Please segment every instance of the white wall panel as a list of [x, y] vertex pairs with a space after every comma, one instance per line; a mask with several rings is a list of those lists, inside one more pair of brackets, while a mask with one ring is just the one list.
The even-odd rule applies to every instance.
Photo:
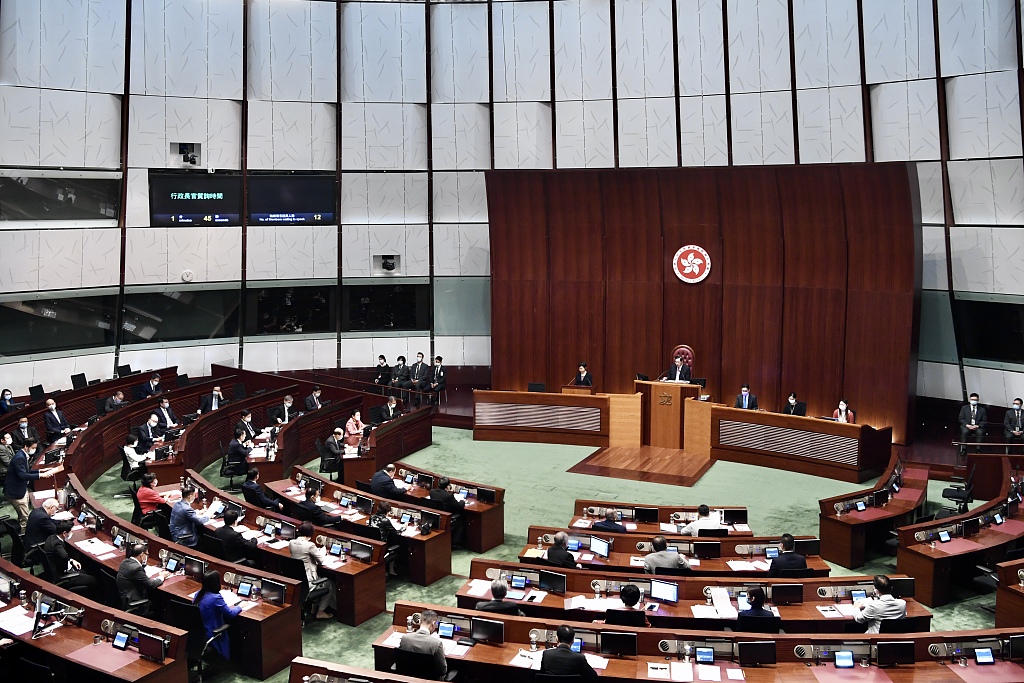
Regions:
[[39, 129], [40, 111], [40, 90], [33, 88], [6, 86], [0, 86], [0, 161], [3, 165], [26, 166], [39, 165], [40, 151]]
[[187, 269], [194, 272], [194, 282], [217, 281], [236, 281], [241, 279], [241, 227], [165, 228], [135, 228], [127, 230], [126, 247], [126, 284], [180, 283], [182, 272]]
[[490, 274], [489, 230], [487, 224], [434, 224], [434, 276], [486, 276]]
[[40, 3], [40, 10], [45, 13], [40, 26], [39, 46], [41, 50], [39, 82], [42, 86], [66, 90], [86, 90], [87, 83], [88, 23], [89, 3], [78, 0], [52, 0]]
[[251, 225], [247, 227], [246, 238], [247, 242], [246, 255], [246, 276], [248, 280], [269, 280], [278, 278], [277, 253], [277, 242], [278, 226]]
[[487, 10], [486, 4], [439, 4], [430, 6], [431, 36], [432, 53], [430, 57], [432, 101], [436, 103], [469, 102], [485, 102], [489, 100], [489, 74]]
[[951, 227], [950, 232], [950, 242], [953, 283], [955, 290], [1017, 295], [1024, 295], [1024, 228], [994, 227]]
[[672, 9], [671, 0], [619, 0], [615, 3], [617, 88], [619, 98], [670, 97], [675, 95], [674, 79]]
[[249, 102], [249, 167], [253, 169], [298, 170], [334, 170], [336, 150], [335, 106], [321, 103], [289, 102]]
[[1021, 390], [1024, 385], [1024, 373], [1020, 373], [993, 369], [964, 366], [964, 374], [968, 392], [979, 392], [981, 404], [1004, 407], [1012, 404], [1013, 398], [1024, 394]]
[[864, 149], [863, 122], [861, 108], [861, 89], [857, 86], [821, 88], [797, 91], [798, 105], [801, 163], [864, 162]]
[[953, 161], [947, 165], [955, 220], [958, 225], [1024, 225], [1024, 167], [1021, 159], [1003, 159], [999, 160]]
[[614, 166], [613, 105], [610, 100], [602, 101], [556, 101], [556, 120], [557, 124], [556, 137], [557, 163], [559, 168], [608, 168]]
[[[244, 369], [257, 372], [272, 372], [278, 370], [278, 342], [250, 342], [245, 342], [243, 365]], [[310, 360], [312, 357], [312, 351], [310, 347]]]
[[41, 43], [40, 36], [42, 17], [41, 4], [36, 0], [8, 0], [0, 4], [0, 85], [40, 86]]
[[858, 19], [856, 0], [795, 0], [793, 5], [796, 76], [798, 88], [817, 88], [840, 85], [856, 85], [860, 84]]
[[436, 336], [434, 339], [434, 355], [440, 355], [443, 359], [444, 364], [450, 366], [459, 366], [465, 364], [464, 337], [460, 336]]
[[372, 273], [372, 262], [370, 251], [369, 225], [342, 225], [341, 229], [342, 251], [342, 277], [370, 277]]
[[4, 388], [11, 388], [15, 395], [28, 394], [28, 387], [41, 383], [46, 392], [72, 389], [71, 375], [78, 373], [85, 373], [88, 380], [111, 378], [114, 364], [114, 353], [90, 353], [46, 360], [3, 364], [4, 378]]
[[137, 227], [148, 226], [150, 221], [149, 209], [148, 180], [148, 170], [129, 168], [126, 175], [127, 188], [126, 203], [126, 227]]
[[125, 284], [152, 284], [167, 282], [167, 228], [131, 228], [126, 231], [125, 254]]
[[864, 50], [867, 83], [880, 83], [935, 77], [935, 54], [932, 0], [863, 0]]
[[962, 76], [946, 80], [950, 157], [955, 159], [1014, 156], [1020, 156], [1022, 152], [1021, 139], [1021, 124], [1017, 76], [1016, 70], [1002, 72]]
[[313, 242], [313, 270], [312, 277], [317, 278], [336, 278], [338, 274], [338, 226], [314, 226], [312, 230]]
[[724, 32], [722, 0], [677, 0], [677, 23], [679, 74], [679, 91], [681, 95], [721, 95], [725, 93]]
[[426, 155], [427, 139], [425, 106], [412, 104], [374, 103], [370, 104], [355, 103], [342, 105], [342, 165], [344, 169], [359, 170], [417, 170], [426, 168]]
[[941, 164], [937, 162], [925, 162], [916, 164], [919, 188], [922, 216], [922, 223], [940, 224], [944, 223], [944, 211]]
[[490, 112], [486, 105], [464, 104], [432, 104], [432, 140], [433, 168], [440, 170], [473, 169], [485, 169], [490, 167]]
[[729, 23], [730, 84], [732, 93], [750, 93], [791, 88], [788, 7], [787, 0], [763, 0], [755, 4], [739, 0], [727, 0]]
[[[429, 274], [429, 264], [428, 259], [429, 249], [428, 234], [425, 225], [378, 225], [368, 225], [368, 243], [369, 253], [367, 259], [372, 260], [372, 255], [393, 254], [400, 256], [401, 276], [424, 276]], [[346, 269], [343, 270], [343, 277], [352, 277], [357, 275], [348, 271], [348, 249], [346, 244], [344, 250]], [[362, 254], [355, 254], [357, 258]], [[350, 227], [345, 225], [346, 230]]]
[[120, 280], [120, 264], [121, 242], [120, 229], [103, 229], [89, 228], [82, 230], [81, 275], [81, 286], [86, 288], [118, 285]]
[[937, 95], [934, 80], [900, 83], [888, 83], [871, 87], [870, 94], [875, 160], [882, 161], [931, 160], [940, 158], [938, 128]]
[[[102, 93], [87, 93], [85, 100], [85, 124], [84, 133], [81, 137], [81, 143], [84, 147], [84, 157], [81, 165], [92, 168], [120, 168], [121, 122], [121, 104], [122, 98]], [[77, 148], [72, 158], [76, 162], [78, 158]], [[71, 160], [64, 165], [72, 165]]]
[[680, 132], [682, 147], [682, 166], [723, 166], [728, 164], [728, 146], [725, 96], [680, 97]]
[[342, 4], [342, 102], [412, 102], [421, 103], [426, 101], [425, 28], [425, 5], [420, 4], [363, 2]]
[[496, 4], [492, 8], [494, 89], [493, 98], [495, 102], [526, 102], [550, 100], [550, 54], [549, 7], [547, 2], [522, 1]]
[[427, 175], [423, 173], [343, 173], [341, 185], [341, 220], [346, 223], [386, 223], [427, 222]]
[[949, 283], [947, 267], [948, 262], [945, 239], [945, 231], [943, 227], [924, 225], [922, 229], [922, 278], [921, 285], [922, 289], [947, 290]]
[[73, 289], [117, 285], [119, 281], [120, 234], [116, 228], [63, 228], [52, 230], [14, 230], [0, 231], [0, 254], [4, 255], [4, 264], [0, 268], [0, 291], [28, 291], [58, 289]]
[[794, 159], [791, 99], [789, 92], [772, 92], [735, 95], [732, 99], [733, 133], [733, 160], [736, 165], [750, 165], [791, 164]]
[[464, 363], [467, 365], [491, 365], [491, 357], [490, 336], [467, 336], [463, 338], [464, 352]]
[[335, 338], [317, 339], [313, 340], [313, 368], [333, 368], [338, 367], [338, 344]]
[[337, 5], [331, 2], [312, 1], [299, 3], [268, 0], [256, 0], [248, 4], [249, 14], [248, 76], [249, 84], [249, 99], [302, 101], [307, 102], [335, 102], [337, 92], [336, 15]]
[[959, 366], [947, 364], [925, 362], [921, 361], [918, 365], [917, 378], [917, 395], [958, 401], [962, 401], [963, 397]]
[[[373, 342], [372, 338], [343, 338], [341, 340], [341, 356], [339, 364], [340, 367], [362, 367], [369, 368], [376, 365], [376, 355], [373, 351]], [[393, 361], [393, 358], [388, 358], [389, 362]]]
[[950, 76], [1012, 69], [1017, 66], [1017, 55], [1014, 0], [939, 0], [937, 17], [939, 29], [940, 55], [943, 76]]
[[552, 131], [551, 108], [548, 104], [533, 102], [521, 102], [517, 103], [494, 103], [494, 168], [550, 168], [552, 164]]
[[677, 134], [675, 124], [675, 98], [649, 98], [645, 99], [619, 100], [619, 163], [623, 167], [674, 166], [677, 160], [676, 149]]
[[486, 222], [488, 218], [487, 212], [485, 178], [483, 173], [469, 173], [435, 172], [433, 176], [433, 217], [436, 222]]
[[188, 142], [201, 144], [202, 165], [219, 169], [240, 169], [241, 103], [232, 101], [183, 98], [136, 96], [129, 99], [129, 165], [133, 167], [151, 168], [180, 167], [180, 157], [170, 155], [170, 143]]
[[611, 47], [610, 8], [608, 0], [567, 0], [554, 3], [555, 96], [557, 100], [598, 100], [611, 98]]

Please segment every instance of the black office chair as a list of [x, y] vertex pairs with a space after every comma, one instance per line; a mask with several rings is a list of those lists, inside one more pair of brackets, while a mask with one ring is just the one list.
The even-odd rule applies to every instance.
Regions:
[[124, 493], [114, 495], [115, 498], [134, 497], [142, 476], [147, 472], [147, 466], [144, 462], [133, 468], [131, 463], [126, 453], [122, 449], [121, 454], [122, 466], [120, 474], [121, 480], [129, 484], [129, 489]]
[[396, 648], [393, 652], [395, 660], [394, 667], [395, 674], [434, 680], [453, 681], [459, 672], [453, 669], [448, 669], [442, 678], [437, 669], [433, 654], [409, 651]]
[[15, 669], [12, 673], [12, 680], [27, 681], [32, 681], [35, 683], [43, 683], [55, 681], [55, 675], [50, 667], [21, 657], [15, 665]]
[[247, 391], [244, 383], [237, 383], [233, 385], [232, 392], [232, 400], [237, 401], [242, 400], [248, 398]]
[[973, 502], [973, 481], [976, 469], [976, 463], [971, 468], [969, 475], [965, 479], [957, 477], [951, 477], [955, 481], [961, 481], [961, 484], [956, 484], [943, 490], [941, 494], [943, 498], [957, 504], [957, 513], [962, 514], [967, 513], [969, 504]]
[[213, 635], [207, 639], [205, 632], [205, 627], [198, 606], [178, 600], [172, 599], [168, 603], [165, 613], [166, 622], [188, 631], [188, 638], [186, 647], [188, 669], [196, 668], [199, 683], [203, 680], [206, 664], [206, 656], [211, 644], [221, 638], [225, 638], [231, 624], [226, 624], [213, 631]]
[[225, 492], [232, 493], [238, 493], [241, 491], [240, 487], [234, 485], [234, 476], [246, 476], [249, 467], [247, 462], [233, 463], [229, 463], [227, 456], [227, 452], [222, 441], [219, 441], [222, 458], [222, 462], [220, 470], [220, 477], [229, 479], [228, 487], [224, 489]]
[[533, 683], [582, 683], [582, 676], [577, 674], [573, 675], [565, 675], [545, 674], [537, 672], [533, 677]]
[[356, 487], [358, 491], [366, 493], [372, 493], [372, 489], [369, 483], [364, 481], [356, 480]]
[[291, 513], [294, 518], [300, 522], [312, 521], [311, 516], [308, 510], [303, 507], [298, 505], [294, 505], [291, 509]]
[[[899, 539], [899, 535], [897, 530], [890, 530], [891, 537], [885, 541], [885, 548], [888, 555], [894, 557], [898, 555]], [[935, 517], [934, 513], [929, 515], [920, 515], [914, 522], [914, 524], [924, 523], [933, 521]]]
[[775, 634], [779, 633], [781, 629], [782, 621], [780, 617], [749, 616], [739, 615], [737, 618], [736, 632]]
[[320, 457], [318, 469], [318, 473], [328, 473], [331, 481], [336, 481], [335, 475], [339, 468], [340, 460], [328, 452], [325, 446], [317, 439], [314, 445], [316, 450]]
[[71, 586], [67, 584], [71, 579], [79, 575], [79, 572], [70, 572], [62, 575], [58, 573], [49, 556], [43, 553], [43, 578], [51, 583], [71, 592], [81, 595], [88, 593], [88, 588], [85, 586]]
[[654, 567], [654, 575], [677, 576], [685, 576], [690, 575], [693, 573], [691, 568], [687, 567]]
[[88, 382], [84, 373], [78, 373], [70, 376], [73, 387], [73, 389], [77, 390], [84, 389], [88, 387]]
[[606, 610], [605, 623], [609, 625], [614, 625], [640, 627], [647, 627], [646, 617], [643, 611], [637, 610], [613, 609]]
[[779, 578], [799, 579], [812, 577], [814, 570], [810, 569], [781, 569], [779, 572]]
[[116, 375], [119, 377], [124, 377], [133, 374], [130, 364], [116, 366]]
[[[973, 578], [973, 583], [980, 592], [994, 592], [998, 587], [998, 577], [997, 570], [983, 565], [976, 565], [977, 569], [981, 570], [982, 574]], [[1006, 562], [1018, 560], [1024, 557], [1024, 548], [1021, 548], [1007, 551], [1002, 561]], [[982, 606], [983, 610], [987, 607]]]
[[916, 621], [902, 617], [893, 619], [882, 619], [879, 623], [879, 634], [898, 634], [913, 633], [919, 631]]
[[105, 415], [105, 410], [106, 398], [98, 398], [94, 400], [95, 411], [97, 416], [101, 416]]
[[320, 599], [326, 594], [329, 589], [327, 582], [323, 581], [315, 585], [310, 585], [307, 578], [302, 560], [289, 557], [279, 557], [281, 575], [299, 581], [300, 609], [300, 622], [303, 627], [315, 616]]
[[188, 374], [184, 373], [178, 373], [175, 378], [177, 388], [180, 389], [188, 387], [190, 384], [190, 380]]
[[46, 394], [42, 385], [40, 384], [29, 387], [29, 392], [32, 402], [44, 402], [46, 398]]

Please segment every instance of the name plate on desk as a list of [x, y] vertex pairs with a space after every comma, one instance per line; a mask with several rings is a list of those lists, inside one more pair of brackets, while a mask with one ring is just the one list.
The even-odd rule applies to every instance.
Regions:
[[858, 465], [858, 440], [854, 438], [795, 429], [787, 427], [766, 425], [722, 419], [720, 423], [719, 442], [721, 446], [772, 452], [854, 466]]
[[544, 428], [551, 429], [565, 429], [601, 432], [601, 409], [596, 407], [521, 404], [507, 403], [486, 403], [478, 402], [475, 406], [475, 426]]

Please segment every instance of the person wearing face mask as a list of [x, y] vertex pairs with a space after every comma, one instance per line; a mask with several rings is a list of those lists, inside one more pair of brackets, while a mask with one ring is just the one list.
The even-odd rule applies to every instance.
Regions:
[[382, 387], [389, 384], [391, 380], [391, 368], [388, 366], [385, 355], [379, 355], [376, 368], [377, 373], [375, 378], [374, 383]]
[[94, 600], [98, 592], [98, 581], [94, 577], [83, 571], [80, 563], [70, 557], [67, 551], [67, 544], [72, 534], [73, 520], [62, 520], [55, 523], [55, 532], [46, 539], [42, 546], [43, 552], [56, 575], [56, 580], [61, 587], [79, 594]]
[[[410, 367], [410, 379], [412, 387], [416, 392], [425, 392], [429, 387], [428, 377], [429, 371], [428, 365], [424, 362], [424, 356], [421, 351], [417, 356], [416, 362]], [[421, 395], [418, 393], [412, 397], [415, 406], [419, 405], [421, 401]]]
[[257, 432], [256, 428], [252, 424], [252, 415], [250, 410], [244, 410], [241, 414], [240, 419], [235, 426], [235, 431], [242, 430], [244, 433], [244, 441], [250, 441], [254, 439]]
[[443, 360], [441, 356], [435, 356], [434, 361], [434, 366], [431, 372], [428, 380], [429, 384], [428, 391], [438, 395], [445, 390], [446, 386], [445, 370], [442, 364]]
[[806, 416], [806, 403], [798, 401], [795, 391], [788, 396], [787, 404], [783, 408], [782, 413], [787, 415], [802, 416]]
[[14, 405], [12, 392], [8, 389], [3, 389], [2, 394], [0, 394], [0, 415], [4, 415], [16, 409]]
[[119, 390], [114, 393], [114, 394], [107, 398], [104, 404], [104, 414], [109, 414], [122, 407], [126, 404], [123, 392]]
[[855, 414], [853, 410], [849, 409], [847, 399], [841, 399], [836, 410], [833, 412], [833, 417], [836, 421], [851, 424], [855, 423]]
[[29, 425], [27, 418], [21, 417], [16, 429], [12, 433], [12, 444], [15, 450], [23, 448], [29, 440], [39, 442], [39, 435], [37, 430], [33, 427]]
[[64, 470], [63, 464], [46, 470], [32, 470], [29, 463], [34, 459], [37, 451], [38, 441], [30, 438], [15, 454], [9, 466], [3, 489], [5, 498], [11, 503], [17, 514], [22, 533], [24, 533], [30, 510], [30, 504], [29, 483], [40, 479], [51, 478], [56, 474]]
[[178, 418], [171, 407], [167, 398], [162, 398], [157, 411], [158, 421], [158, 426], [161, 432], [178, 427]]
[[751, 393], [749, 385], [745, 383], [741, 387], [741, 392], [736, 398], [734, 408], [757, 410], [758, 406], [757, 396]]
[[158, 426], [158, 417], [156, 413], [151, 413], [146, 423], [136, 428], [136, 434], [138, 437], [138, 442], [136, 446], [136, 451], [140, 454], [146, 454], [153, 449], [155, 442], [162, 441]]
[[160, 386], [160, 374], [153, 374], [150, 380], [144, 384], [139, 389], [139, 396], [143, 399], [158, 395], [163, 392]]
[[202, 400], [200, 408], [198, 412], [204, 414], [221, 407], [228, 402], [224, 397], [220, 386], [215, 386], [210, 394], [205, 395]]
[[409, 368], [406, 364], [406, 360], [404, 356], [398, 356], [396, 364], [393, 369], [390, 383], [393, 388], [398, 389], [410, 389], [414, 386], [411, 381], [411, 373]]
[[1012, 408], [1006, 412], [1003, 423], [1004, 429], [1004, 438], [1007, 445], [1005, 450], [1006, 454], [1010, 454], [1011, 448], [1010, 444], [1024, 444], [1024, 410], [1022, 410], [1022, 399], [1018, 397], [1014, 399]]
[[52, 399], [47, 399], [46, 404], [46, 411], [44, 414], [44, 423], [48, 442], [52, 443], [65, 436], [71, 432], [71, 426], [68, 422], [63, 411], [58, 410], [56, 402]]
[[[984, 406], [979, 405], [979, 395], [972, 392], [969, 396], [969, 402], [961, 408], [958, 420], [960, 428], [960, 442], [965, 443], [972, 440], [978, 445], [986, 434], [984, 425], [987, 421], [987, 412]], [[966, 447], [961, 445], [961, 452], [966, 452]], [[980, 453], [980, 448], [976, 446], [976, 451]]]
[[13, 439], [10, 433], [4, 433], [0, 442], [0, 480], [5, 477], [14, 455]]
[[296, 410], [292, 407], [294, 400], [290, 394], [284, 397], [283, 403], [268, 410], [268, 417], [279, 425], [287, 423], [296, 416]]
[[323, 405], [320, 400], [321, 390], [320, 386], [314, 386], [311, 395], [305, 398], [305, 405], [306, 411], [311, 411], [319, 409]]

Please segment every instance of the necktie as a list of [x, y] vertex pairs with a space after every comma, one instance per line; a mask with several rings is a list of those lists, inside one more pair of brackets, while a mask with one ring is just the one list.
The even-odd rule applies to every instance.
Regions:
[[212, 406], [213, 410], [218, 408], [218, 399], [215, 395], [213, 398]]
[[314, 397], [315, 405], [318, 409], [320, 407], [320, 403], [318, 399], [319, 398]]
[[147, 424], [147, 438], [152, 438], [152, 430], [151, 425]]
[[744, 409], [748, 408], [747, 407], [747, 397], [748, 396], [744, 395], [743, 404]]
[[1021, 411], [1017, 409], [1016, 413], [1017, 419], [1017, 425], [1018, 431], [1021, 431], [1022, 426], [1021, 419]]
[[972, 407], [971, 415], [972, 423], [973, 425], [975, 422], [976, 410], [977, 409]]
[[437, 381], [439, 372], [439, 368], [436, 367], [435, 369], [435, 373], [434, 378], [435, 382]]

